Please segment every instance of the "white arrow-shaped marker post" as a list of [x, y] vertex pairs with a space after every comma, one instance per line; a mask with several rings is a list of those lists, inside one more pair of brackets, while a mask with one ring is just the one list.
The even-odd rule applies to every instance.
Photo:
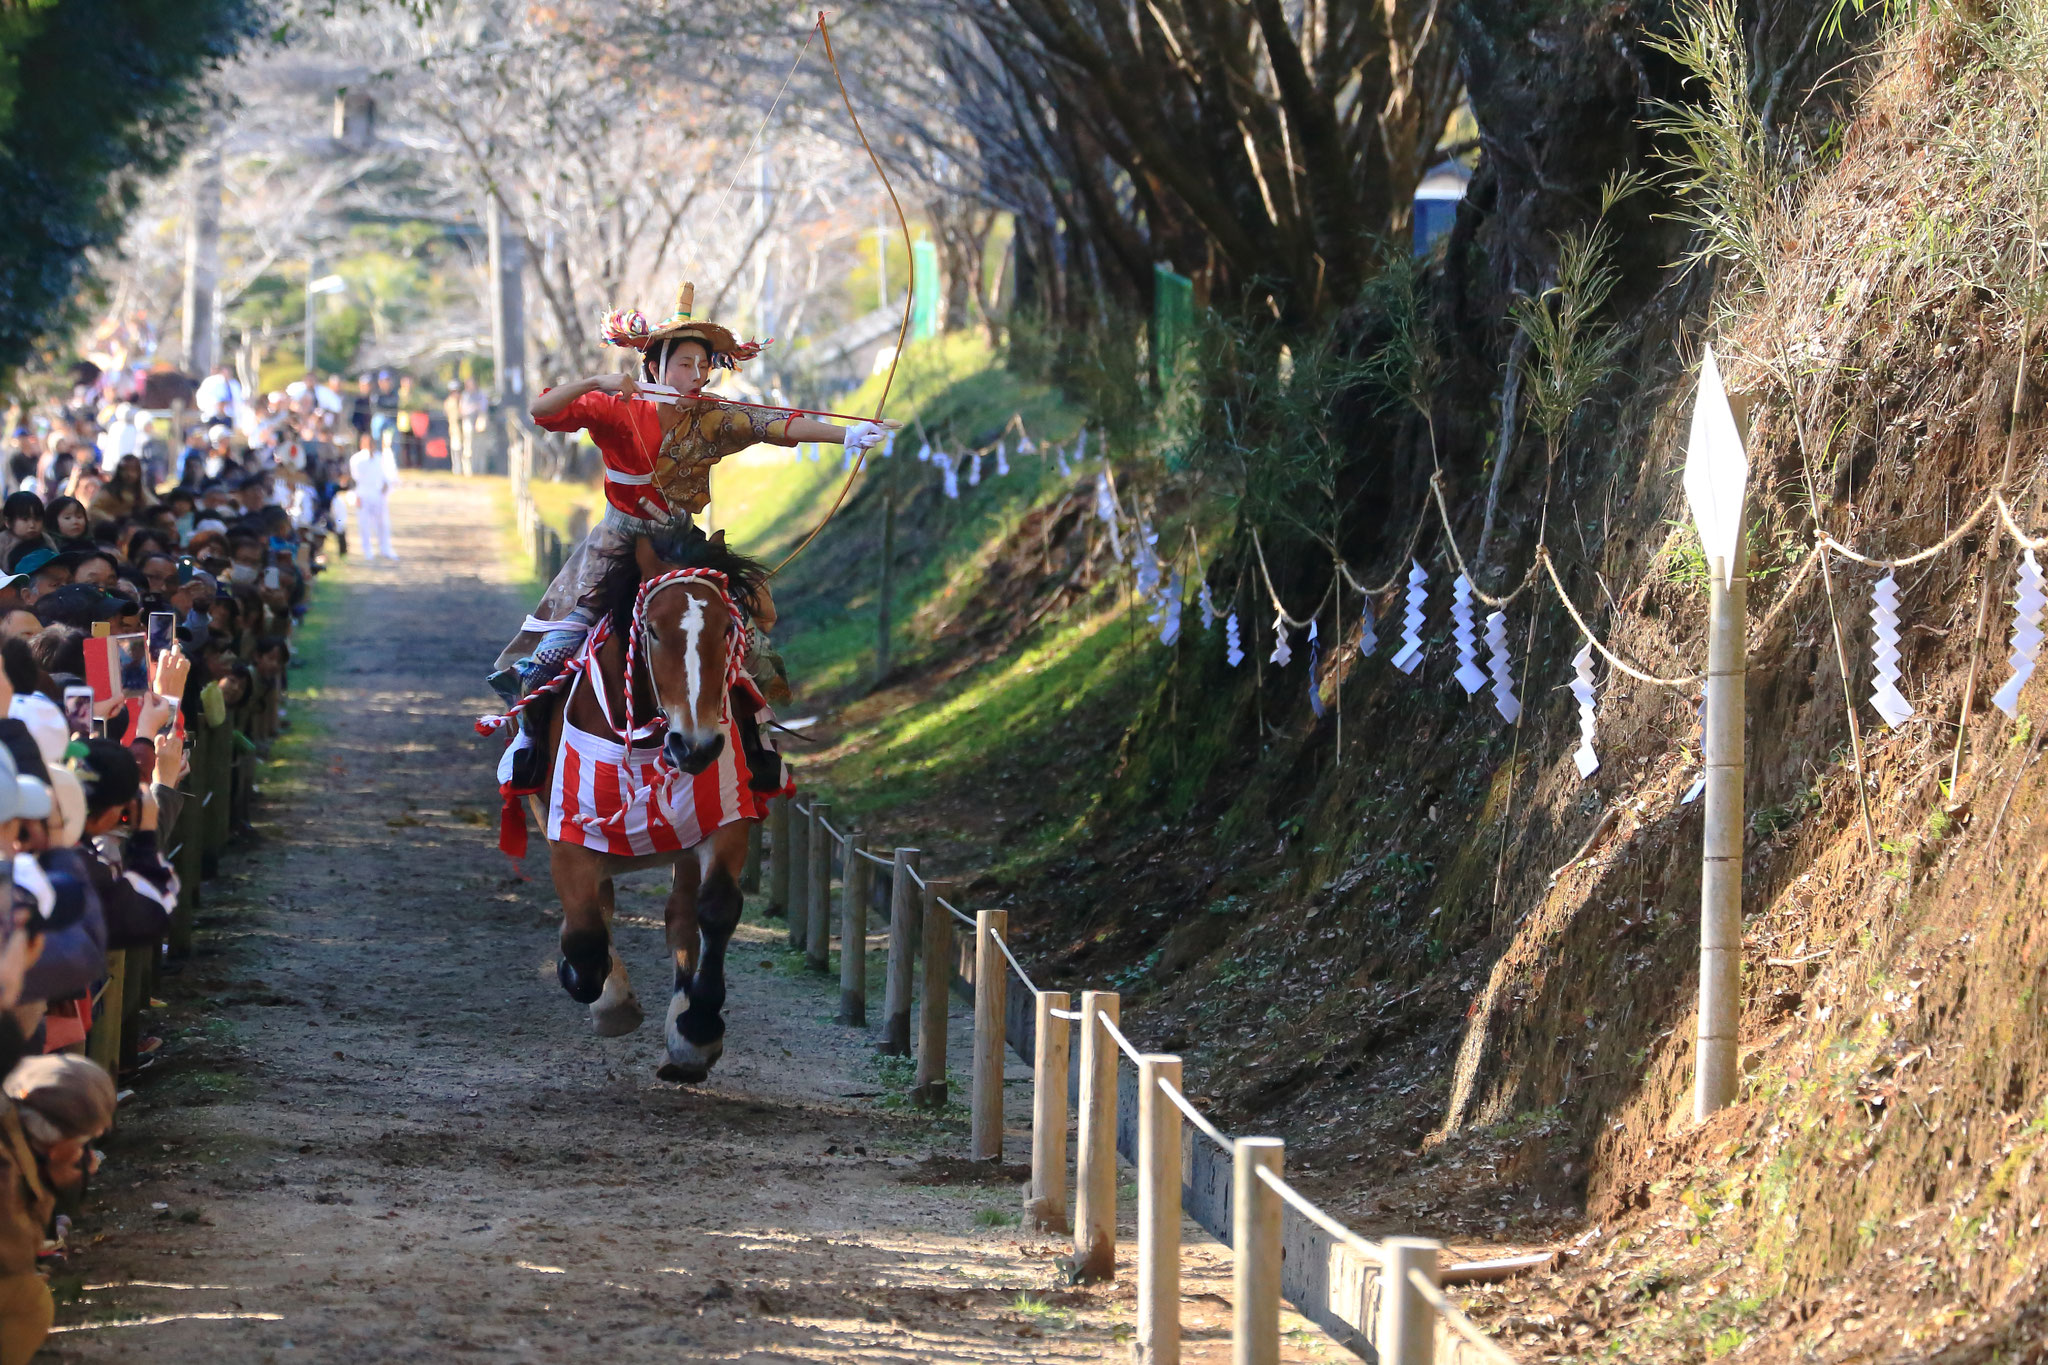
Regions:
[[1743, 509], [1748, 463], [1742, 435], [1710, 346], [1703, 360], [1690, 431], [1683, 484], [1710, 572], [1710, 608], [1704, 734], [1706, 791], [1702, 891], [1701, 951], [1694, 1113], [1697, 1122], [1734, 1101], [1738, 1090], [1737, 1037], [1741, 1009], [1740, 980], [1744, 748], [1746, 576]]

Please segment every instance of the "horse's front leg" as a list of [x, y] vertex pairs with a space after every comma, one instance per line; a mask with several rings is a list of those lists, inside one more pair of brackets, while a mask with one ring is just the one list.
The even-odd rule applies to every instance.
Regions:
[[722, 1053], [724, 1028], [722, 1012], [726, 997], [725, 966], [726, 948], [741, 916], [742, 900], [738, 882], [746, 850], [746, 823], [729, 824], [677, 864], [676, 887], [669, 904], [668, 933], [676, 968], [666, 1034], [668, 1061], [659, 1073], [664, 1079], [701, 1082]]
[[564, 913], [557, 973], [559, 982], [572, 999], [587, 1006], [600, 998], [613, 963], [607, 913], [609, 880], [604, 874], [599, 856], [575, 844], [551, 844], [551, 872]]
[[[644, 1020], [644, 1012], [633, 991], [627, 969], [617, 949], [615, 938], [609, 950], [609, 968], [600, 998], [588, 1007], [593, 1028], [599, 1036], [614, 1037], [626, 1035], [638, 1029]], [[615, 881], [607, 877], [600, 886], [600, 905], [603, 924], [609, 929], [615, 915]]]

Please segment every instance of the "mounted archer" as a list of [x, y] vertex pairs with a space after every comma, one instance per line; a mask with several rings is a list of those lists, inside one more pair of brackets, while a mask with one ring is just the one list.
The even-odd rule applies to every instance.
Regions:
[[[716, 368], [735, 370], [773, 342], [740, 342], [728, 328], [692, 317], [694, 285], [682, 285], [674, 314], [656, 325], [636, 310], [607, 315], [601, 331], [606, 343], [642, 352], [638, 373], [612, 373], [544, 389], [530, 410], [536, 425], [553, 432], [588, 431], [603, 458], [607, 507], [604, 517], [569, 557], [518, 635], [502, 650], [490, 683], [508, 699], [529, 696], [554, 678], [581, 649], [600, 612], [590, 597], [611, 557], [631, 552], [636, 537], [689, 541], [706, 538], [692, 518], [709, 504], [709, 469], [721, 459], [760, 442], [791, 447], [805, 442], [842, 444], [858, 454], [882, 440], [885, 428], [871, 421], [841, 427], [800, 413], [721, 401], [702, 390]], [[521, 729], [510, 755], [510, 786], [521, 791], [537, 788], [545, 766], [546, 705], [538, 697], [520, 710]], [[775, 624], [773, 604], [763, 587], [751, 622], [750, 643]]]

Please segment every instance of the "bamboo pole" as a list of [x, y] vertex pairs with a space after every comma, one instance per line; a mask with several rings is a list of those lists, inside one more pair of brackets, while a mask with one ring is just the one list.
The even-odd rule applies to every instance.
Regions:
[[1418, 1269], [1431, 1284], [1438, 1284], [1440, 1244], [1424, 1239], [1394, 1237], [1382, 1239], [1378, 1324], [1375, 1347], [1381, 1365], [1433, 1365], [1436, 1330], [1434, 1310], [1409, 1279], [1409, 1271]]
[[845, 848], [841, 916], [841, 954], [839, 1023], [864, 1029], [866, 1025], [867, 975], [866, 945], [868, 916], [873, 893], [873, 864], [859, 853], [869, 843], [849, 833]]
[[1007, 981], [1007, 966], [997, 939], [1007, 931], [1007, 911], [983, 909], [976, 914], [971, 1150], [973, 1160], [1001, 1163], [1003, 1140], [1003, 1084]]
[[1276, 1137], [1237, 1138], [1233, 1156], [1233, 1220], [1234, 1282], [1233, 1365], [1278, 1365], [1282, 1207], [1281, 1196], [1256, 1175], [1261, 1167], [1279, 1176], [1283, 1167], [1284, 1143]]
[[777, 795], [770, 800], [768, 820], [768, 839], [770, 850], [767, 913], [787, 915], [791, 888], [790, 798]]
[[1080, 1092], [1080, 1122], [1077, 1153], [1074, 1276], [1078, 1283], [1112, 1280], [1115, 1271], [1117, 1048], [1099, 1021], [1120, 1022], [1119, 997], [1115, 992], [1085, 991], [1081, 1001]]
[[789, 950], [798, 951], [804, 949], [808, 920], [810, 864], [809, 848], [811, 827], [808, 810], [792, 802], [789, 811], [788, 827], [790, 851], [789, 870], [790, 874], [789, 897], [787, 904], [787, 930]]
[[1180, 1112], [1159, 1088], [1162, 1080], [1180, 1089], [1183, 1064], [1178, 1056], [1147, 1054], [1139, 1062], [1138, 1183], [1137, 1365], [1180, 1365], [1180, 1239], [1182, 1215], [1182, 1122]]
[[893, 563], [895, 556], [895, 474], [892, 462], [889, 490], [884, 497], [882, 538], [877, 596], [877, 641], [874, 686], [880, 687], [889, 674], [891, 666], [891, 616]]
[[1746, 577], [1745, 556], [1739, 541], [1732, 573], [1718, 556], [1712, 563], [1706, 710], [1703, 722], [1706, 776], [1700, 953], [1700, 974], [1694, 1116], [1698, 1122], [1736, 1099], [1742, 921], [1742, 894]]
[[914, 876], [919, 864], [919, 849], [899, 846], [893, 854], [888, 958], [884, 1007], [884, 1037], [879, 1049], [882, 1055], [911, 1056], [911, 1018], [915, 953], [920, 939], [919, 898]]
[[807, 878], [808, 902], [807, 926], [804, 946], [807, 969], [821, 974], [828, 972], [831, 941], [831, 907], [833, 836], [827, 824], [831, 807], [828, 803], [813, 801], [811, 811], [811, 823], [808, 847], [809, 869]]
[[932, 1108], [943, 1108], [947, 1101], [947, 1017], [952, 963], [952, 926], [950, 914], [938, 902], [951, 888], [951, 883], [932, 879], [924, 888], [922, 911], [922, 942], [923, 966], [920, 995], [919, 1043], [913, 1101]]
[[1067, 1191], [1066, 1171], [1069, 1106], [1070, 1021], [1054, 1016], [1053, 1010], [1070, 1010], [1068, 992], [1040, 991], [1035, 998], [1034, 1080], [1031, 1177], [1026, 1204], [1027, 1218], [1036, 1231], [1064, 1234], [1071, 1230], [1066, 1211]]

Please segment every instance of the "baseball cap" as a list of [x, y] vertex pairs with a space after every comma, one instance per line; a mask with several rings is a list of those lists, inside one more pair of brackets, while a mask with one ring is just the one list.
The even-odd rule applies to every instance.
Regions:
[[[86, 792], [88, 811], [109, 809], [126, 805], [140, 794], [140, 767], [132, 751], [124, 743], [103, 739], [89, 739], [84, 743], [85, 753], [76, 763], [77, 775]], [[13, 766], [9, 757], [8, 768]]]
[[210, 443], [217, 443], [229, 440], [232, 434], [231, 429], [223, 424], [215, 424], [207, 429], [207, 438]]
[[[40, 766], [47, 778], [52, 767], [60, 762], [71, 739], [69, 726], [60, 706], [38, 693], [16, 693], [10, 704], [8, 719], [21, 724], [34, 743], [42, 762]], [[17, 770], [33, 771], [31, 765], [17, 761]], [[0, 733], [4, 733], [5, 721], [0, 721]]]
[[14, 576], [28, 576], [34, 574], [58, 558], [57, 551], [45, 546], [33, 549], [18, 557], [10, 567]]
[[32, 610], [46, 624], [61, 624], [87, 630], [95, 623], [117, 619], [134, 609], [127, 599], [106, 593], [95, 584], [75, 583], [46, 592], [33, 603]]

